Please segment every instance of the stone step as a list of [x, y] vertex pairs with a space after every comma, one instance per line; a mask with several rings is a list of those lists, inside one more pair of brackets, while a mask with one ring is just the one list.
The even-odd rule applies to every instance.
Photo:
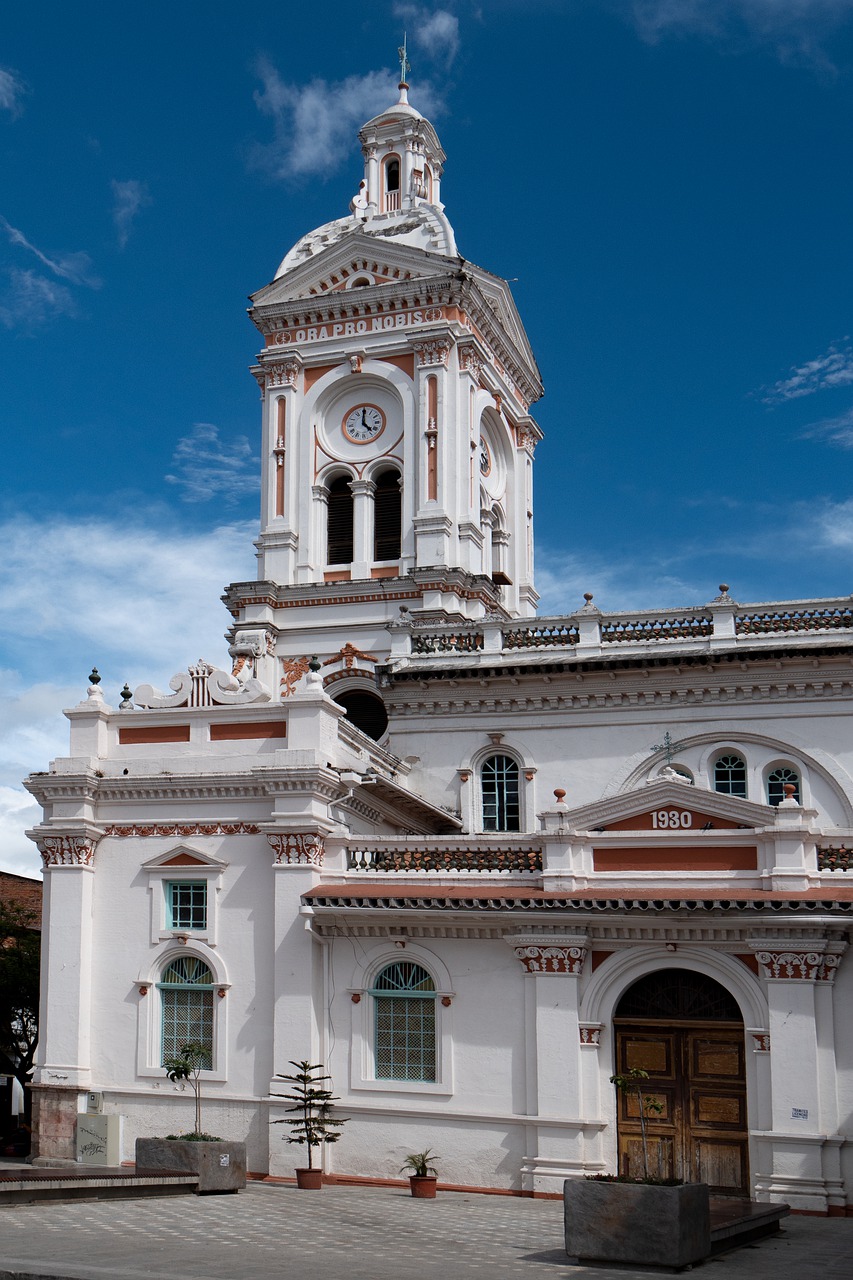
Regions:
[[0, 1204], [25, 1204], [46, 1201], [89, 1199], [130, 1198], [192, 1194], [198, 1190], [198, 1174], [166, 1169], [138, 1172], [132, 1169], [89, 1166], [41, 1168], [18, 1167], [0, 1169]]

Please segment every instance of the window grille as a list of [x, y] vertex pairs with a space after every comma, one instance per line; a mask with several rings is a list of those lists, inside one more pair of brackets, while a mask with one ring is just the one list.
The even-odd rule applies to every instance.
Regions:
[[511, 832], [520, 830], [520, 810], [519, 771], [517, 763], [507, 755], [490, 756], [483, 764], [481, 774], [483, 830]]
[[747, 798], [747, 789], [746, 766], [742, 758], [732, 753], [718, 758], [714, 766], [714, 788], [718, 793]]
[[207, 884], [203, 881], [191, 881], [187, 882], [170, 882], [166, 884], [168, 927], [172, 929], [181, 929], [201, 931], [207, 929]]
[[399, 472], [393, 470], [385, 470], [376, 478], [374, 498], [374, 560], [383, 561], [399, 559], [401, 552], [401, 531], [402, 501]]
[[211, 1069], [213, 1044], [213, 978], [210, 969], [197, 956], [178, 956], [169, 963], [158, 986], [160, 992], [162, 1021], [161, 1050], [161, 1065], [168, 1058], [176, 1056], [184, 1045], [191, 1043], [200, 1044], [205, 1048], [204, 1068]]
[[786, 797], [784, 789], [786, 785], [790, 784], [796, 787], [791, 797], [800, 804], [800, 778], [797, 772], [788, 767], [778, 767], [769, 773], [767, 780], [767, 792], [768, 804], [775, 806], [779, 805]]
[[379, 974], [371, 991], [374, 1003], [376, 1076], [380, 1079], [404, 1080], [432, 1082], [436, 1081], [436, 994], [434, 981], [425, 968], [411, 961], [398, 961], [386, 966]]
[[352, 563], [354, 546], [354, 511], [353, 498], [348, 477], [340, 476], [331, 483], [328, 490], [327, 533], [327, 562], [331, 565]]
[[621, 1019], [631, 1019], [723, 1021], [742, 1022], [742, 1014], [734, 997], [720, 984], [711, 978], [693, 971], [678, 969], [658, 970], [640, 979], [629, 987], [620, 1000], [614, 1016]]

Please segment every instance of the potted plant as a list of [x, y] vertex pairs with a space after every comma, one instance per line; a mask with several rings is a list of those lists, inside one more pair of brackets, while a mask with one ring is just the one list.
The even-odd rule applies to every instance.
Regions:
[[160, 1138], [136, 1138], [136, 1165], [138, 1169], [160, 1168], [188, 1170], [199, 1175], [198, 1190], [199, 1194], [237, 1192], [246, 1185], [246, 1147], [244, 1142], [226, 1141], [203, 1131], [201, 1127], [201, 1072], [209, 1066], [210, 1053], [207, 1047], [194, 1041], [180, 1046], [177, 1054], [164, 1060], [167, 1078], [175, 1083], [188, 1082], [193, 1092], [195, 1108], [195, 1127], [192, 1132]]
[[412, 1196], [416, 1198], [436, 1198], [437, 1174], [433, 1161], [440, 1159], [428, 1149], [422, 1152], [410, 1154], [406, 1156], [404, 1164], [400, 1171], [409, 1175]]
[[643, 1178], [608, 1175], [567, 1179], [564, 1184], [565, 1240], [567, 1253], [571, 1258], [683, 1269], [710, 1255], [709, 1187], [650, 1176], [646, 1124], [649, 1115], [663, 1112], [663, 1105], [654, 1097], [644, 1093], [643, 1082], [648, 1079], [648, 1072], [636, 1067], [610, 1078], [619, 1093], [636, 1094], [642, 1142]]
[[290, 1094], [276, 1095], [293, 1104], [284, 1110], [294, 1116], [271, 1122], [289, 1124], [293, 1131], [286, 1139], [289, 1143], [307, 1146], [308, 1167], [295, 1169], [299, 1189], [322, 1189], [322, 1168], [314, 1168], [312, 1149], [338, 1141], [341, 1135], [338, 1131], [347, 1121], [345, 1117], [335, 1118], [330, 1114], [332, 1103], [338, 1100], [324, 1083], [332, 1078], [323, 1071], [323, 1064], [312, 1064], [304, 1060], [290, 1062], [296, 1072], [289, 1074], [278, 1074], [276, 1078], [289, 1082], [294, 1087]]

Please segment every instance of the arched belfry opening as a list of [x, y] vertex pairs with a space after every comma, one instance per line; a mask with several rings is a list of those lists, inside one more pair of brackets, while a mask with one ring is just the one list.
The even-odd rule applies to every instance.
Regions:
[[345, 709], [347, 720], [369, 737], [377, 741], [384, 736], [388, 723], [388, 715], [382, 699], [375, 693], [367, 689], [348, 689], [334, 695], [334, 701]]
[[[707, 1183], [718, 1194], [749, 1195], [748, 1140], [744, 1027], [739, 1006], [730, 992], [714, 979], [693, 970], [666, 967], [643, 976], [625, 991], [614, 1014], [615, 1072], [625, 1076], [635, 1067], [648, 1074], [641, 1082], [641, 1095], [652, 1103], [644, 1106], [651, 1177]], [[634, 1090], [617, 1094], [619, 1173], [625, 1176], [643, 1177], [643, 1162], [640, 1102]]]

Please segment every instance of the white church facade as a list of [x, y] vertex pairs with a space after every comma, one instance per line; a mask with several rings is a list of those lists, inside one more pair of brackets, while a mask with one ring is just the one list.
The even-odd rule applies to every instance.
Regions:
[[191, 1127], [189, 1096], [166, 1079], [162, 1059], [189, 1039], [206, 1044], [205, 1128], [246, 1143], [252, 1173], [290, 1177], [301, 1153], [283, 1141], [280, 1073], [301, 1058], [325, 1064], [349, 1124], [323, 1158], [329, 1174], [356, 1179], [396, 1178], [406, 1152], [433, 1148], [443, 1183], [526, 1194], [559, 1193], [565, 1177], [638, 1169], [639, 1118], [608, 1082], [613, 1072], [641, 1066], [662, 1111], [649, 1119], [652, 1157], [663, 1174], [817, 1213], [853, 1213], [853, 962], [847, 954], [853, 904], [853, 600], [739, 604], [724, 586], [708, 604], [664, 612], [602, 613], [590, 596], [572, 616], [537, 618], [533, 570], [533, 457], [541, 433], [529, 410], [542, 394], [540, 375], [507, 283], [461, 257], [439, 195], [444, 156], [434, 129], [401, 97], [360, 131], [366, 173], [349, 214], [303, 237], [251, 302], [263, 346], [253, 372], [261, 388], [263, 460], [257, 579], [228, 586], [230, 671], [199, 661], [162, 692], [144, 684], [109, 708], [96, 683], [69, 716], [70, 753], [27, 781], [44, 812], [32, 834], [45, 865], [42, 1039], [34, 1085], [36, 1155], [73, 1157], [77, 1118], [92, 1091], [123, 1121], [122, 1158], [133, 1159], [134, 1139]]

